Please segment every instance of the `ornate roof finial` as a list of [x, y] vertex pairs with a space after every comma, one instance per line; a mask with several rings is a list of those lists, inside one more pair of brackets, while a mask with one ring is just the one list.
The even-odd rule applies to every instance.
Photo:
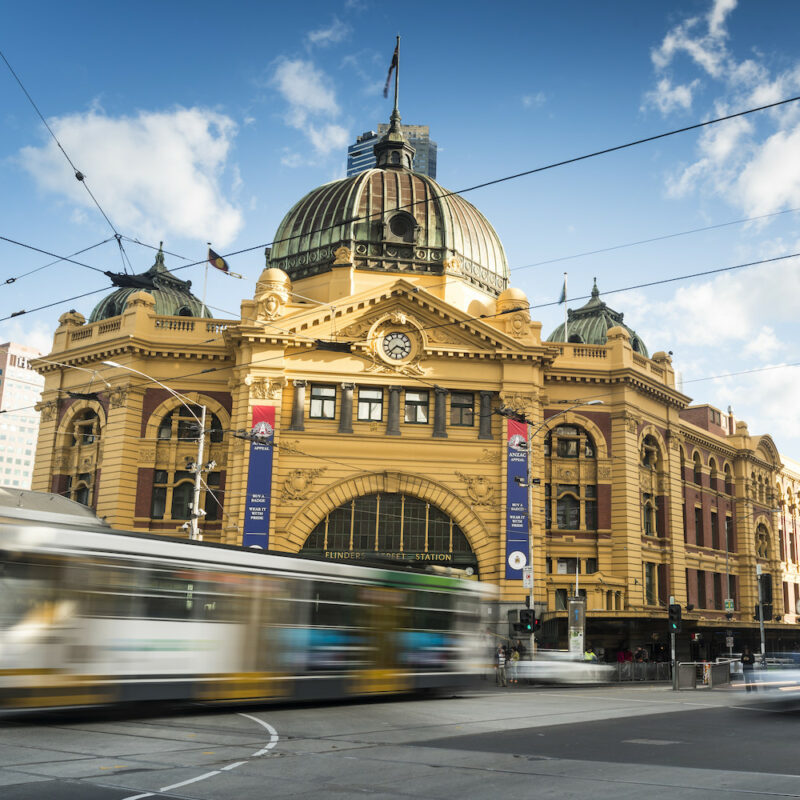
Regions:
[[153, 266], [156, 268], [161, 268], [166, 270], [164, 259], [163, 246], [163, 241], [161, 241], [159, 247], [156, 257], [155, 263]]
[[591, 294], [592, 299], [599, 299], [599, 290], [597, 284], [597, 280], [595, 276], [593, 279], [594, 282], [593, 287]]

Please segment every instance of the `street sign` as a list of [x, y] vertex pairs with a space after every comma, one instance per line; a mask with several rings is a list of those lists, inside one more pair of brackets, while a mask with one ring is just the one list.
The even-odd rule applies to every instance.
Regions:
[[724, 600], [724, 609], [726, 612], [730, 612], [734, 611], [734, 600], [729, 598]]
[[734, 640], [732, 636], [728, 636], [727, 638], [726, 636], [726, 644], [725, 646], [729, 649], [733, 648]]
[[526, 566], [522, 568], [523, 576], [523, 588], [528, 589], [532, 588], [533, 583], [532, 566]]

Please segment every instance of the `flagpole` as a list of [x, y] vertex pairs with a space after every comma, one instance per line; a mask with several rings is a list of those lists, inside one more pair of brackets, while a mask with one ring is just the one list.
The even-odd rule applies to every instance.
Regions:
[[[207, 314], [208, 312], [206, 304], [207, 290], [208, 266], [208, 256], [205, 263], [203, 296], [202, 301], [204, 314]], [[210, 241], [208, 244], [210, 250]]]
[[399, 51], [400, 35], [397, 35], [396, 40], [397, 64], [395, 70], [395, 82], [394, 105], [394, 110], [398, 112], [399, 92]]
[[569, 342], [568, 325], [568, 317], [567, 294], [567, 272], [564, 272], [564, 311], [565, 315], [564, 332], [564, 336], [565, 342]]

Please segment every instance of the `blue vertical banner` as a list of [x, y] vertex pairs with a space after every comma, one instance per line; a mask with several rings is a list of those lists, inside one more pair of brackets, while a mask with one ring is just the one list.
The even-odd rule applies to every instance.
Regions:
[[275, 411], [275, 406], [254, 406], [252, 410], [252, 434], [258, 437], [258, 441], [251, 440], [248, 475], [245, 513], [242, 546], [267, 549], [269, 542], [270, 506], [271, 497]]
[[528, 479], [528, 427], [525, 423], [508, 419], [507, 424], [507, 497], [506, 520], [506, 557], [505, 578], [513, 580], [523, 580], [522, 568], [528, 564], [529, 552]]

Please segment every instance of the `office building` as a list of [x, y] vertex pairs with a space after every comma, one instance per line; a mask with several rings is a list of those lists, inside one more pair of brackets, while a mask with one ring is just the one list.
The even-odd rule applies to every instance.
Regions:
[[[430, 139], [429, 125], [402, 125], [403, 134], [408, 142], [415, 150], [413, 158], [413, 170], [435, 179], [437, 168], [437, 143]], [[374, 167], [376, 163], [374, 147], [389, 129], [389, 125], [381, 123], [378, 127], [378, 131], [367, 131], [357, 137], [356, 142], [348, 147], [347, 172], [348, 177]]]

